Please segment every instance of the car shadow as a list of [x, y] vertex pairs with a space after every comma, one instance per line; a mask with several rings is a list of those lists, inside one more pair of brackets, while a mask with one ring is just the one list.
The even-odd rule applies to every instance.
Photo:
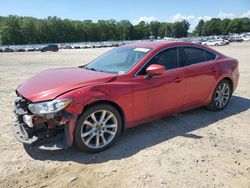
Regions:
[[50, 151], [41, 150], [37, 148], [31, 147], [26, 145], [24, 147], [29, 156], [37, 160], [69, 161], [73, 161], [79, 163], [87, 164], [94, 163], [100, 163], [105, 162], [111, 160], [117, 160], [131, 156], [142, 150], [173, 138], [178, 136], [182, 136], [188, 139], [202, 139], [202, 136], [196, 135], [190, 132], [194, 131], [201, 128], [208, 126], [218, 121], [234, 115], [245, 111], [250, 108], [250, 99], [245, 98], [237, 96], [232, 96], [229, 104], [223, 111], [215, 112], [210, 111], [205, 108], [201, 108], [185, 112], [172, 116], [165, 117], [127, 130], [125, 134], [122, 134], [120, 138], [112, 147], [105, 151], [100, 153], [95, 154], [91, 154], [79, 151], [74, 147], [66, 150]]

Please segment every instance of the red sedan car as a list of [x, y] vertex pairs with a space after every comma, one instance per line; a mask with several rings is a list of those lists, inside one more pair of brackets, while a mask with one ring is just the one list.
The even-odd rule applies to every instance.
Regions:
[[194, 108], [205, 106], [212, 110], [216, 111], [224, 109], [227, 105], [231, 96], [237, 85], [239, 77], [238, 66], [238, 61], [205, 46], [187, 42], [150, 42], [146, 43], [135, 43], [112, 49], [88, 64], [77, 68], [66, 68], [47, 70], [34, 76], [19, 86], [16, 91], [18, 97], [15, 103], [16, 124], [13, 125], [13, 132], [17, 139], [23, 143], [35, 145], [39, 147], [56, 149], [69, 147], [74, 143], [82, 150], [90, 152], [100, 152], [111, 146], [117, 139], [123, 130], [153, 119]]

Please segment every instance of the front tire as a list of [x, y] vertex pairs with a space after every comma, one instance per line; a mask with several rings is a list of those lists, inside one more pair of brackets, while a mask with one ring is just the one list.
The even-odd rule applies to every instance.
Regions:
[[103, 151], [110, 147], [116, 141], [119, 136], [121, 132], [122, 125], [122, 121], [121, 116], [117, 109], [110, 105], [106, 104], [99, 104], [91, 107], [86, 110], [80, 117], [76, 125], [75, 132], [75, 142], [78, 148], [86, 152], [95, 153]]
[[223, 80], [219, 82], [219, 83], [216, 87], [213, 94], [210, 104], [207, 106], [210, 110], [214, 111], [218, 111], [222, 110], [227, 106], [229, 101], [232, 94], [232, 88], [230, 82], [227, 80]]

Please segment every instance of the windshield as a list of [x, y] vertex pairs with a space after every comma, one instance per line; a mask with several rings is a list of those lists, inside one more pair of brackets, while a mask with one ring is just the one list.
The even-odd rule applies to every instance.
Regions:
[[127, 72], [139, 62], [145, 55], [149, 53], [151, 49], [147, 48], [131, 47], [122, 47], [120, 48], [116, 48], [109, 51], [99, 57], [84, 67], [85, 68], [91, 70], [105, 72], [111, 73], [122, 74]]

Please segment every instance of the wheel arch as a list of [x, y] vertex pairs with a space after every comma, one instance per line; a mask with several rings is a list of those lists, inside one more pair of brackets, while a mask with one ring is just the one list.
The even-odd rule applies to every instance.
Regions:
[[234, 87], [233, 79], [226, 75], [226, 76], [218, 78], [217, 82], [216, 83], [212, 89], [209, 95], [209, 96], [204, 103], [205, 104], [209, 104], [212, 98], [214, 91], [219, 83], [223, 80], [227, 80], [230, 84], [231, 90], [232, 91], [231, 94], [232, 95]]
[[230, 83], [231, 91], [231, 95], [232, 95], [234, 87], [233, 80], [229, 77], [225, 77], [223, 78], [219, 81], [226, 80]]
[[80, 117], [80, 115], [84, 113], [87, 109], [93, 106], [101, 104], [105, 104], [110, 105], [117, 109], [121, 117], [122, 121], [122, 131], [125, 132], [126, 128], [126, 119], [125, 114], [122, 108], [116, 103], [112, 101], [106, 100], [99, 100], [92, 103], [88, 104], [84, 107], [84, 108], [82, 112], [78, 117]]

